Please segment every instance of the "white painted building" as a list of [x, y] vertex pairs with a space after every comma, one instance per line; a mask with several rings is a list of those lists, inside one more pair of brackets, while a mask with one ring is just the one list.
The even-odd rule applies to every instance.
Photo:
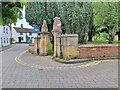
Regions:
[[9, 26], [4, 26], [0, 25], [0, 47], [10, 45], [10, 39], [11, 35], [10, 28]]
[[24, 28], [23, 29], [23, 25], [20, 26], [22, 27], [16, 27], [12, 28], [12, 36], [14, 40], [15, 43], [24, 43], [28, 42], [26, 38], [27, 36], [29, 40], [30, 39], [34, 40], [35, 37], [37, 37], [37, 33], [34, 33], [34, 29]]

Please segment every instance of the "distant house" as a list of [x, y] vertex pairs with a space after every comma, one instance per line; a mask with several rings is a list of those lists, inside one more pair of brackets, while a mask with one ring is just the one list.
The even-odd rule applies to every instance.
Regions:
[[10, 28], [9, 26], [4, 26], [0, 25], [0, 47], [6, 46], [10, 45], [10, 39], [11, 35]]
[[37, 35], [38, 34], [34, 33], [34, 29], [24, 28], [23, 29], [23, 24], [21, 24], [21, 27], [15, 27], [11, 29], [13, 29], [12, 32], [12, 36], [15, 43], [24, 43], [28, 42], [29, 39], [31, 39], [31, 40], [37, 36]]

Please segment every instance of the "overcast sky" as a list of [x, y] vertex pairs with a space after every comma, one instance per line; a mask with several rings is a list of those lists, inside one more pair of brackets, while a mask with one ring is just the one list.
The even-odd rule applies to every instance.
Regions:
[[21, 24], [23, 24], [23, 27], [26, 28], [33, 28], [33, 27], [29, 25], [30, 24], [26, 22], [25, 15], [25, 5], [23, 8], [22, 14], [23, 12], [23, 19], [17, 21], [16, 26], [14, 24], [13, 27], [21, 27]]

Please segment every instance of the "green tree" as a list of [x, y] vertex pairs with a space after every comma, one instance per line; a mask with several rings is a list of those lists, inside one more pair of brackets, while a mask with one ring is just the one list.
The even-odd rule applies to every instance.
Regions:
[[22, 19], [22, 14], [21, 10], [23, 9], [23, 5], [27, 5], [26, 0], [20, 0], [20, 2], [16, 2], [16, 0], [13, 1], [15, 2], [2, 2], [2, 4], [0, 5], [2, 5], [1, 9], [2, 13], [2, 17], [0, 17], [0, 21], [1, 19], [0, 24], [2, 24], [4, 27], [4, 25], [8, 25], [10, 28], [11, 33], [11, 37], [10, 41], [12, 42], [12, 35], [11, 24], [14, 23], [15, 25], [18, 19]]
[[91, 23], [93, 20], [91, 17], [92, 12], [91, 7], [92, 4], [87, 2], [63, 2], [65, 3], [60, 3], [58, 4], [60, 13], [60, 15], [62, 22], [62, 30], [66, 32], [67, 33], [74, 34], [78, 34], [79, 36], [79, 43], [86, 43], [86, 38], [85, 38], [86, 36], [86, 32], [87, 34], [89, 30], [90, 31], [91, 28], [89, 28], [91, 25]]
[[105, 30], [106, 34], [107, 32], [106, 38], [109, 42], [110, 44], [113, 43], [114, 39], [114, 37], [116, 33], [118, 30], [118, 3], [116, 2], [96, 2], [98, 3], [94, 3], [94, 14], [96, 14], [94, 17], [94, 24], [97, 26], [106, 26], [107, 28]]
[[[27, 23], [28, 21], [30, 25], [39, 24], [37, 25], [41, 26], [44, 19], [47, 21], [48, 27], [50, 32], [51, 32], [53, 24], [53, 18], [57, 16], [60, 17], [62, 24], [62, 28], [61, 28], [63, 32], [63, 33], [74, 34], [78, 34], [79, 36], [79, 42], [82, 43], [86, 43], [86, 33], [89, 33], [90, 38], [92, 38], [94, 36], [93, 31], [93, 16], [92, 3], [88, 2], [31, 2], [31, 3], [29, 2], [27, 7], [26, 8], [26, 17]], [[36, 10], [36, 15], [32, 12], [35, 12]], [[36, 19], [35, 15], [36, 17], [37, 15], [37, 21]]]
[[2, 15], [1, 19], [2, 21], [2, 25], [8, 25], [13, 23], [16, 24], [17, 20], [18, 19], [22, 19], [22, 12], [21, 11], [23, 6], [22, 3], [18, 2], [2, 2]]
[[21, 10], [22, 8], [22, 4], [19, 2], [14, 2], [16, 3], [12, 2], [2, 2], [2, 14], [1, 21], [2, 19], [1, 24], [4, 25], [2, 26], [7, 25], [10, 27], [11, 35], [10, 43], [12, 43], [12, 34], [11, 25], [12, 23], [16, 24], [18, 18], [21, 19], [22, 18], [22, 14]]
[[[26, 16], [26, 21], [29, 22], [30, 25], [34, 26], [36, 24], [41, 28], [43, 21], [44, 20], [48, 21], [47, 22], [48, 27], [48, 31], [49, 31], [52, 37], [51, 42], [53, 45], [52, 45], [54, 49], [54, 37], [51, 31], [52, 31], [53, 25], [53, 18], [57, 16], [59, 16], [58, 8], [57, 3], [49, 2], [50, 3], [44, 2], [29, 2], [27, 7], [26, 8], [26, 14], [25, 18]], [[34, 13], [35, 12], [37, 13]]]
[[119, 29], [118, 34], [118, 38], [120, 41], [120, 0], [118, 3], [118, 25]]

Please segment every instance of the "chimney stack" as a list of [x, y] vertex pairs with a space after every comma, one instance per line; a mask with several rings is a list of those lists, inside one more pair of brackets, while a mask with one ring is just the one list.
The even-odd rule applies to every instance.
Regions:
[[21, 29], [23, 29], [23, 24], [21, 24]]

